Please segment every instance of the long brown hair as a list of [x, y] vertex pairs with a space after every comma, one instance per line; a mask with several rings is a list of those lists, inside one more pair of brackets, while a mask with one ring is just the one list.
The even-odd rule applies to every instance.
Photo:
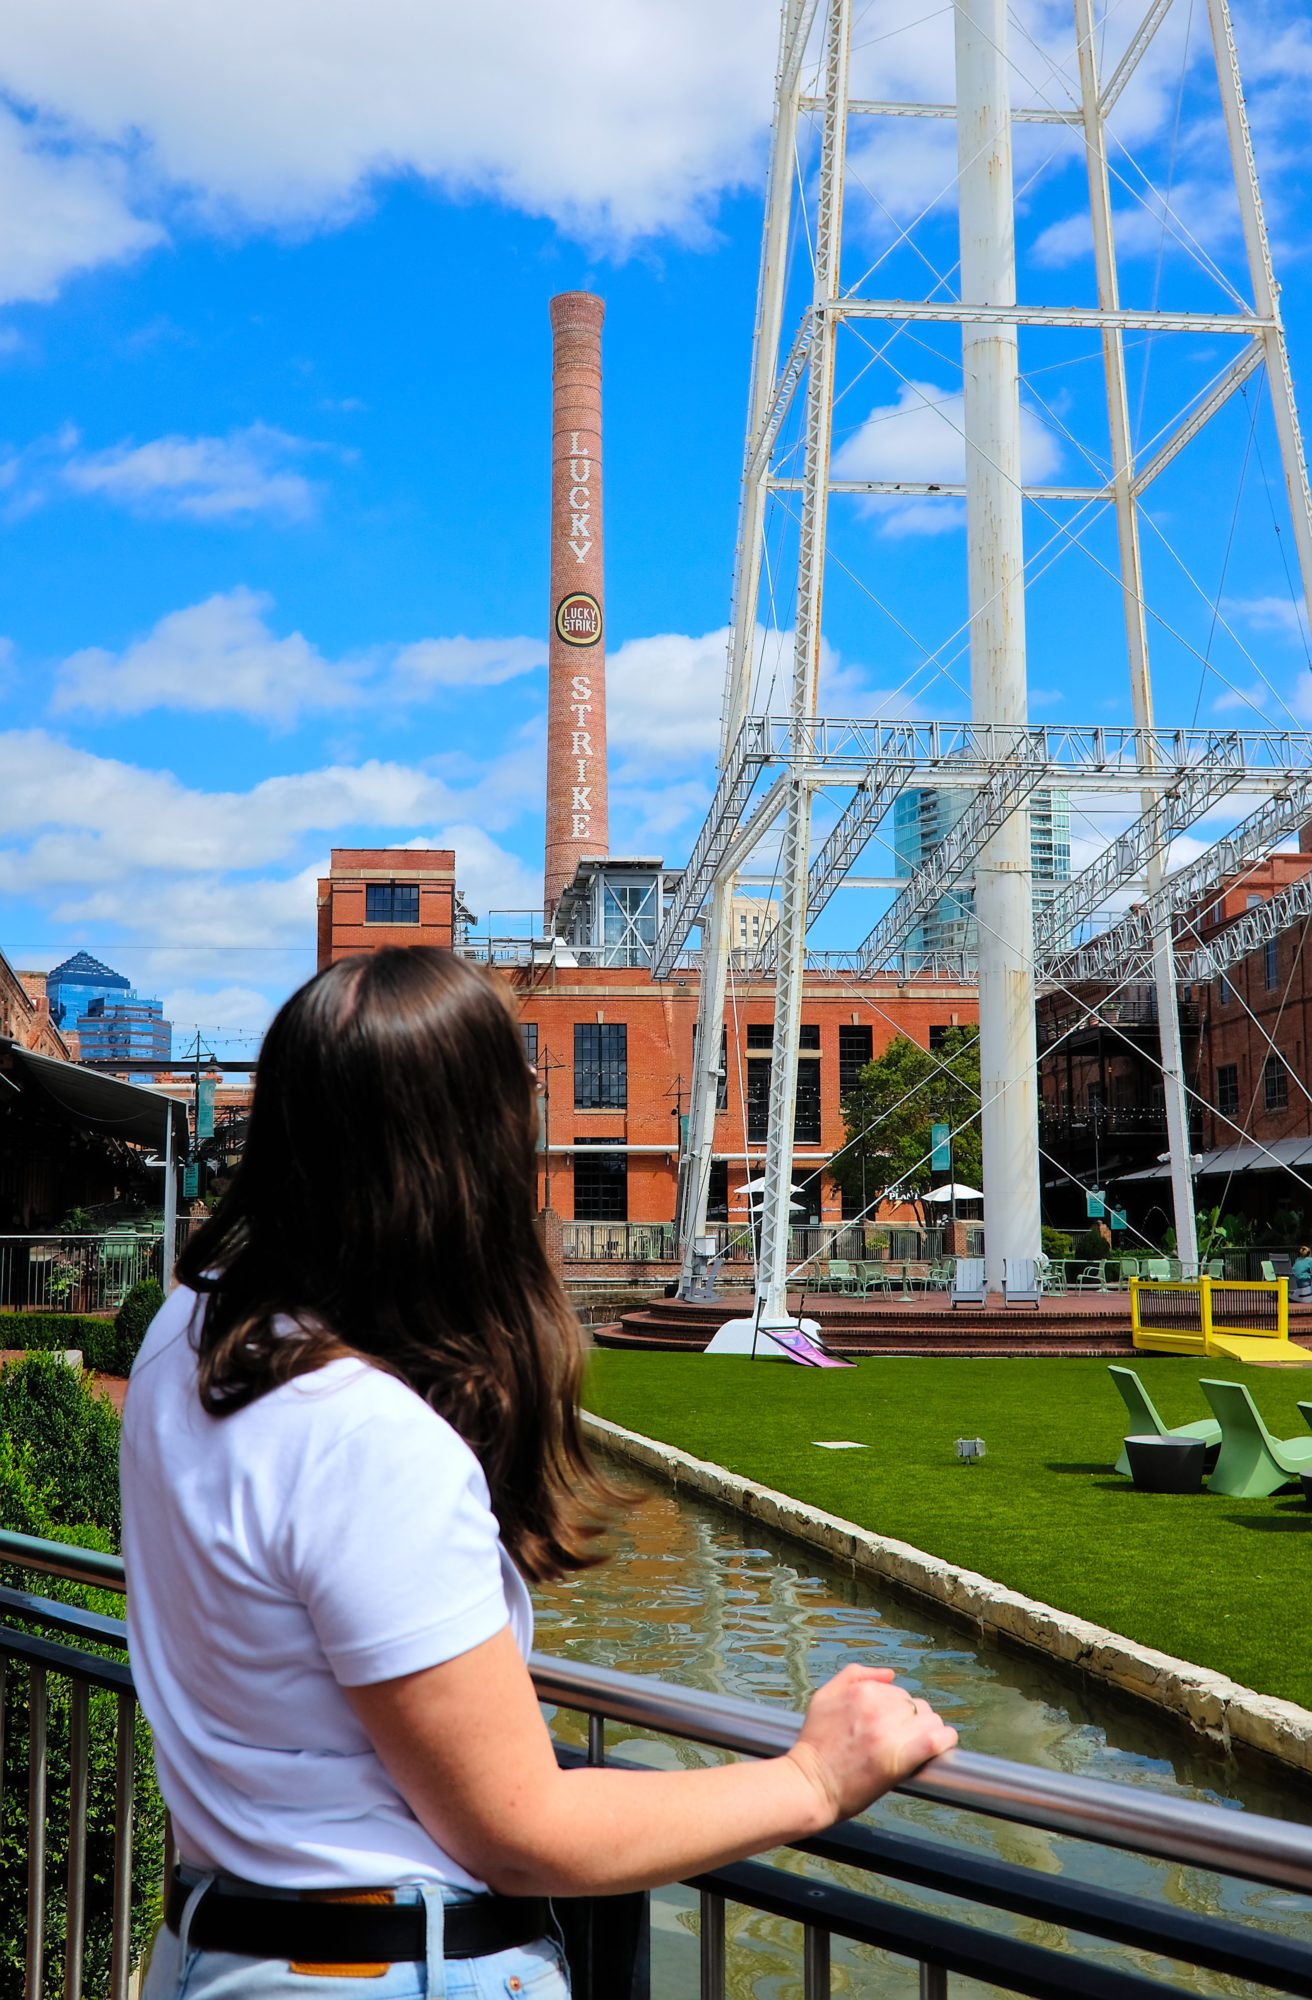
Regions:
[[354, 1352], [398, 1375], [455, 1427], [482, 1462], [505, 1545], [530, 1580], [554, 1577], [602, 1559], [596, 1544], [613, 1494], [589, 1462], [577, 1414], [583, 1354], [579, 1325], [545, 1256], [533, 1216], [537, 1122], [534, 1086], [508, 997], [496, 977], [444, 950], [407, 946], [339, 961], [296, 992], [276, 1015], [263, 1043], [245, 1150], [231, 1188], [183, 1250], [178, 1275], [208, 1301], [198, 1340], [200, 1402], [216, 1418], [232, 1414], [287, 1380]]

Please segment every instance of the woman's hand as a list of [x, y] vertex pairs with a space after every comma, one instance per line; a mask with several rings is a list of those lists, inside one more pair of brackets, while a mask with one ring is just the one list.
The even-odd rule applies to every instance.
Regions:
[[928, 1702], [895, 1685], [891, 1670], [850, 1665], [815, 1692], [797, 1742], [786, 1755], [802, 1768], [823, 1804], [826, 1825], [859, 1812], [926, 1761], [956, 1745], [958, 1732], [944, 1723]]

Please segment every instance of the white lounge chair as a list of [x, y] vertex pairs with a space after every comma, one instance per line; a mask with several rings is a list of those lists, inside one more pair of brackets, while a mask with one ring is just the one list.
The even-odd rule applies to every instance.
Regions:
[[1004, 1257], [1003, 1299], [1007, 1305], [1031, 1304], [1038, 1310], [1041, 1297], [1041, 1268], [1037, 1259]]
[[951, 1286], [951, 1304], [954, 1309], [960, 1304], [984, 1306], [986, 1302], [984, 1278], [985, 1263], [983, 1258], [957, 1258]]

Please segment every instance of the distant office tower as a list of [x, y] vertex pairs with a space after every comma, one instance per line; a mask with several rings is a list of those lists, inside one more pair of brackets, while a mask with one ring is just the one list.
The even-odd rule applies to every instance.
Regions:
[[[971, 794], [959, 789], [903, 791], [894, 807], [895, 872], [909, 877], [949, 832], [967, 808]], [[1032, 796], [1029, 808], [1034, 907], [1052, 900], [1059, 885], [1070, 879], [1070, 802], [1067, 794], [1042, 789]], [[906, 950], [912, 953], [974, 953], [979, 945], [973, 891], [965, 886], [946, 895], [930, 909], [908, 938]]]
[[131, 991], [131, 981], [85, 951], [79, 951], [47, 974], [46, 989], [52, 1020], [62, 1029], [75, 1030], [80, 1015], [86, 1013], [93, 1001], [114, 1002], [127, 996]]
[[141, 997], [132, 991], [110, 998], [94, 997], [76, 1021], [80, 1062], [100, 1062], [153, 1060], [168, 1066], [172, 1055], [172, 1023], [163, 1017], [162, 1000]]
[[588, 292], [569, 292], [552, 298], [553, 366], [548, 727], [544, 900], [548, 923], [582, 859], [608, 855], [601, 431], [601, 334], [605, 302]]

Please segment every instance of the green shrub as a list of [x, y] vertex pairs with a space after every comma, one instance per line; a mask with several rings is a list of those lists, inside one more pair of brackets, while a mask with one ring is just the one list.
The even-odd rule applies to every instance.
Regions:
[[1076, 1242], [1073, 1255], [1078, 1259], [1090, 1261], [1097, 1261], [1106, 1259], [1111, 1251], [1108, 1238], [1095, 1228], [1091, 1227]]
[[157, 1279], [140, 1280], [129, 1289], [116, 1316], [114, 1327], [117, 1343], [117, 1373], [126, 1376], [129, 1372], [149, 1325], [164, 1303], [164, 1289]]
[[1045, 1255], [1052, 1259], [1061, 1260], [1069, 1259], [1073, 1253], [1073, 1239], [1070, 1233], [1045, 1225], [1041, 1231], [1042, 1248]]
[[120, 1528], [118, 1473], [119, 1418], [108, 1398], [94, 1395], [88, 1374], [70, 1367], [54, 1354], [36, 1353], [0, 1373], [0, 1429], [25, 1467], [48, 1515], [59, 1527], [57, 1539], [65, 1526], [87, 1524], [110, 1533], [116, 1546]]
[[[24, 1991], [27, 1875], [28, 1682], [25, 1670], [9, 1670], [4, 1697], [3, 1803], [0, 1807], [0, 1994], [8, 2000]], [[109, 1989], [112, 1924], [116, 1693], [96, 1689], [88, 1701], [89, 1784], [86, 1857], [86, 1918], [83, 1992], [104, 1995]], [[53, 1670], [47, 1677], [47, 1735], [48, 1781], [44, 1996], [54, 2000], [62, 1993], [66, 1906], [69, 1775], [69, 1681]], [[114, 1540], [104, 1528], [64, 1523], [52, 1508], [59, 1475], [34, 1444], [0, 1428], [0, 1527], [102, 1549], [113, 1548]], [[154, 1777], [148, 1729], [138, 1720], [134, 1742], [134, 1812], [132, 1961], [140, 1961], [158, 1921], [164, 1838], [164, 1810]], [[120, 1595], [19, 1571], [0, 1571], [6, 1582], [110, 1616], [122, 1617]], [[121, 1658], [120, 1649], [78, 1638], [78, 1651]], [[25, 1368], [55, 1367], [93, 1401], [67, 1366], [48, 1363], [24, 1363]], [[13, 1619], [20, 1629], [39, 1631], [31, 1621]], [[115, 1423], [112, 1406], [101, 1404]]]
[[81, 1350], [86, 1367], [97, 1373], [118, 1373], [119, 1340], [114, 1323], [108, 1320], [63, 1313], [17, 1312], [0, 1315], [0, 1346], [27, 1352]]

